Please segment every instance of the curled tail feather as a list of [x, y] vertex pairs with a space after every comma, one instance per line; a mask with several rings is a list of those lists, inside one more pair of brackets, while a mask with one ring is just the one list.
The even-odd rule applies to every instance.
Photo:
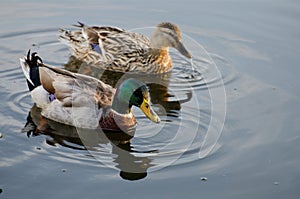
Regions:
[[30, 50], [29, 50], [26, 57], [20, 58], [20, 64], [22, 68], [24, 75], [26, 78], [29, 90], [31, 91], [37, 87], [41, 85], [39, 74], [39, 65], [43, 63], [42, 59], [39, 56], [38, 57], [36, 52], [30, 54]]

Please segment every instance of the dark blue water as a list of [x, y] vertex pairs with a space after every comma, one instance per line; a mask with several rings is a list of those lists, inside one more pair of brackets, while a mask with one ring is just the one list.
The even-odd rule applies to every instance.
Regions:
[[[16, 1], [0, 2], [0, 35], [0, 110], [1, 132], [0, 145], [0, 198], [81, 198], [85, 197], [134, 198], [198, 198], [202, 197], [217, 198], [299, 198], [299, 143], [300, 139], [299, 114], [299, 73], [300, 31], [298, 23], [300, 8], [299, 2], [290, 0], [286, 1], [193, 1], [171, 2], [151, 1], [147, 2], [135, 1], [109, 1], [105, 2], [93, 1], [48, 1]], [[138, 77], [148, 84], [155, 110], [160, 114], [162, 121], [159, 125], [149, 122], [138, 109], [133, 109], [139, 123], [131, 143], [119, 144], [96, 132], [88, 132], [49, 122], [52, 129], [42, 133], [22, 133], [22, 129], [26, 123], [29, 112], [36, 123], [39, 119], [39, 110], [33, 106], [19, 63], [19, 58], [26, 54], [28, 49], [36, 50], [46, 63], [62, 68], [69, 60], [71, 55], [67, 48], [57, 40], [58, 29], [62, 27], [71, 28], [78, 20], [93, 25], [112, 25], [149, 34], [152, 27], [162, 21], [170, 21], [179, 25], [183, 33], [183, 39], [192, 54], [196, 70], [194, 79], [190, 79], [191, 70], [190, 61], [186, 60], [175, 51], [171, 51], [174, 63], [172, 73], [154, 78], [146, 76]], [[87, 70], [83, 65], [79, 65], [79, 72], [95, 76], [111, 84], [116, 83], [121, 76]]]

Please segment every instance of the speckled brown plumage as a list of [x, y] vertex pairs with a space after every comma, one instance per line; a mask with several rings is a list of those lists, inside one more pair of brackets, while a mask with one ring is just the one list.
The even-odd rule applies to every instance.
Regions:
[[[155, 29], [150, 39], [139, 33], [132, 32], [113, 27], [108, 27], [88, 26], [81, 23], [77, 26], [81, 30], [70, 31], [62, 29], [60, 31], [60, 40], [64, 43], [68, 45], [72, 53], [76, 58], [85, 62], [88, 64], [108, 70], [123, 72], [161, 73], [164, 73], [170, 71], [172, 67], [172, 60], [167, 49], [170, 47], [176, 48], [181, 53], [190, 58], [191, 56], [183, 46], [181, 39], [181, 32], [177, 25], [166, 22], [159, 24]], [[98, 50], [93, 49], [96, 45]]]

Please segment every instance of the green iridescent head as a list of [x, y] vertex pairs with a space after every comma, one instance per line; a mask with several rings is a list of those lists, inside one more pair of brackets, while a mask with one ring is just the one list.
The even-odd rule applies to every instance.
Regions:
[[132, 106], [136, 106], [140, 108], [147, 117], [152, 121], [158, 123], [160, 122], [160, 118], [158, 116], [153, 110], [150, 105], [149, 100], [149, 96], [148, 91], [149, 93], [147, 86], [138, 80], [131, 78], [122, 82], [117, 89], [114, 98], [112, 106], [112, 108], [116, 111], [121, 114], [127, 114], [131, 112], [131, 110]]

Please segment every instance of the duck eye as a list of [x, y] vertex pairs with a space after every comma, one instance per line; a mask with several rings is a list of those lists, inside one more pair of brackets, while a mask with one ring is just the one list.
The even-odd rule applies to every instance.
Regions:
[[149, 108], [149, 104], [147, 104], [144, 106], [148, 109]]

